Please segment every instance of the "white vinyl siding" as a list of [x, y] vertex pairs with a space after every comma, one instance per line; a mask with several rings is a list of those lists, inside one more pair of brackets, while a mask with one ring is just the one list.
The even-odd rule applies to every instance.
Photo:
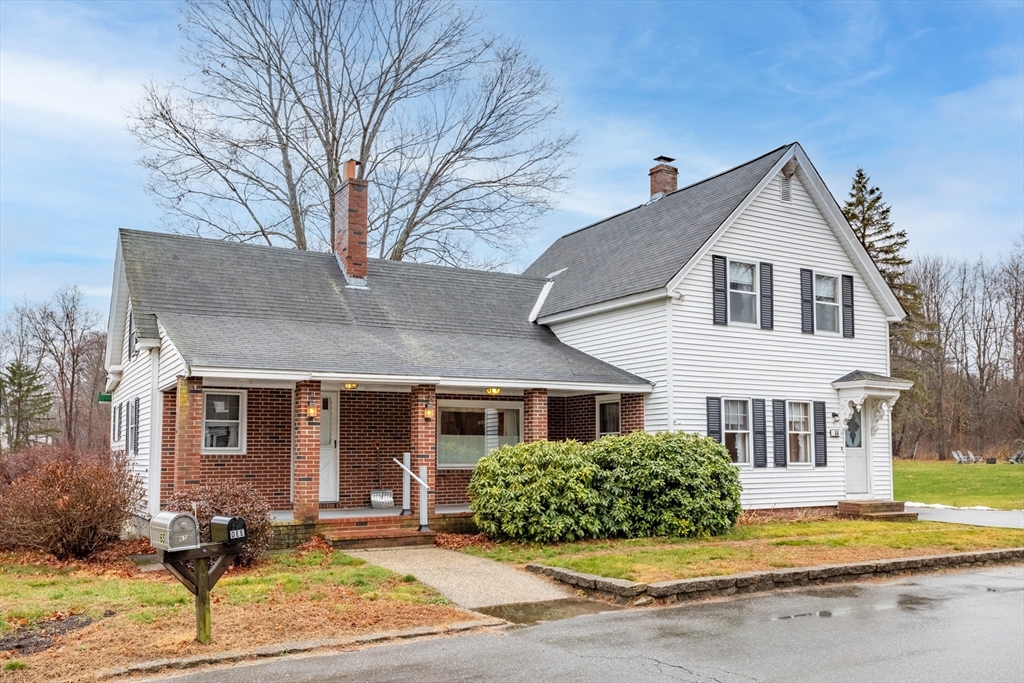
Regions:
[[650, 431], [664, 429], [667, 421], [667, 372], [666, 305], [664, 299], [574, 320], [552, 324], [551, 328], [561, 341], [601, 360], [655, 383], [652, 393], [647, 396], [645, 403], [645, 430]]
[[158, 323], [160, 338], [160, 364], [158, 381], [160, 390], [165, 390], [176, 386], [178, 376], [186, 376], [187, 369], [184, 360], [168, 336], [166, 330]]
[[[790, 466], [786, 474], [773, 470], [772, 399], [825, 402], [826, 428], [834, 428], [830, 415], [838, 410], [838, 397], [830, 382], [855, 369], [888, 375], [887, 328], [883, 312], [859, 275], [854, 275], [857, 322], [857, 338], [844, 338], [839, 335], [806, 335], [801, 333], [799, 269], [808, 267], [828, 273], [857, 273], [856, 268], [815, 206], [798, 172], [791, 184], [791, 203], [779, 203], [779, 176], [772, 180], [694, 267], [677, 289], [684, 299], [673, 301], [673, 429], [706, 433], [706, 396], [762, 398], [766, 400], [768, 467], [741, 469], [744, 508], [759, 508], [833, 505], [845, 496], [845, 462], [840, 438], [827, 438], [828, 466], [824, 468]], [[774, 264], [774, 330], [763, 330], [740, 326], [713, 326], [711, 253], [726, 254], [732, 259], [753, 263], [764, 261]], [[884, 425], [873, 442], [872, 456], [876, 495], [890, 495], [888, 431]], [[669, 428], [665, 422], [653, 424], [648, 418], [648, 431]]]
[[[150, 459], [152, 371], [152, 360], [155, 353], [148, 349], [140, 349], [135, 357], [131, 358], [128, 353], [127, 315], [122, 348], [122, 375], [119, 384], [112, 393], [111, 404], [114, 411], [123, 403], [125, 411], [121, 422], [121, 439], [112, 443], [112, 448], [125, 451], [131, 458], [134, 472], [141, 480], [145, 490], [149, 492], [150, 472]], [[138, 454], [134, 453], [128, 427], [130, 423], [138, 430]], [[134, 425], [134, 408], [136, 396], [139, 400], [139, 415], [138, 424]], [[114, 432], [117, 429], [115, 416]]]

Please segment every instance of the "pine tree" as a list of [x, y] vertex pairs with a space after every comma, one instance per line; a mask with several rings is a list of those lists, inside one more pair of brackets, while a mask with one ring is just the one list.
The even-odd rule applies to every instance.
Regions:
[[911, 261], [902, 255], [908, 243], [906, 231], [896, 229], [890, 218], [891, 207], [884, 202], [881, 190], [870, 185], [870, 179], [862, 168], [858, 168], [854, 177], [849, 197], [841, 209], [860, 241], [905, 310], [912, 316], [919, 308], [917, 287], [905, 279], [905, 272]]
[[15, 361], [7, 364], [0, 372], [0, 437], [5, 450], [14, 451], [29, 444], [33, 438], [52, 434], [56, 431], [47, 426], [46, 420], [53, 406], [53, 396], [49, 391], [40, 371], [23, 362]]

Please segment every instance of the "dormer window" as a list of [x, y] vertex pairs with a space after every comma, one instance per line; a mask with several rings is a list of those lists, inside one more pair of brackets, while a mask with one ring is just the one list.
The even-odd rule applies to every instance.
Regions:
[[729, 319], [731, 323], [738, 323], [757, 324], [757, 301], [756, 280], [757, 268], [756, 264], [736, 261], [729, 261]]

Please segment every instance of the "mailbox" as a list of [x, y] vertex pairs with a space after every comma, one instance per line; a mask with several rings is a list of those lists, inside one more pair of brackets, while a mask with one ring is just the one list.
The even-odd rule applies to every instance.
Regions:
[[200, 538], [199, 525], [193, 514], [164, 511], [153, 516], [150, 523], [150, 544], [155, 548], [167, 551], [177, 551], [195, 549], [200, 548]]
[[211, 520], [211, 541], [215, 543], [219, 542], [233, 544], [244, 543], [247, 539], [247, 529], [245, 520], [241, 517], [215, 516]]

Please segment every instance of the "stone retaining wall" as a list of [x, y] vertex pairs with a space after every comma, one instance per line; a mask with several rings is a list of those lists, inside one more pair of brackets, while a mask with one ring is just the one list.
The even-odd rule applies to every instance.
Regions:
[[1024, 560], [1024, 547], [930, 556], [911, 557], [855, 563], [754, 572], [716, 577], [704, 577], [660, 582], [647, 584], [580, 573], [565, 569], [535, 564], [526, 565], [528, 571], [544, 575], [583, 591], [589, 596], [622, 604], [639, 605], [656, 603], [667, 604], [713, 597], [722, 597], [740, 593], [752, 593], [796, 586], [816, 585], [930, 571], [947, 568], [965, 568]]

